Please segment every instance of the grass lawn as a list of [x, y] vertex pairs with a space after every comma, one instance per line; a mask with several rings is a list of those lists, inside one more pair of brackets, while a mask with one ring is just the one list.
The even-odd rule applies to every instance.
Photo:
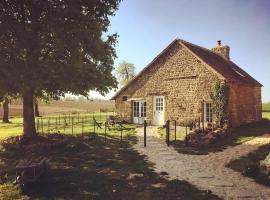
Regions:
[[[255, 138], [257, 136], [258, 136], [262, 135], [266, 133], [270, 133], [270, 125], [261, 123], [262, 124], [253, 124], [240, 127], [236, 129], [229, 135], [221, 141], [218, 142], [212, 145], [205, 147], [190, 147], [186, 146], [185, 141], [185, 129], [183, 128], [178, 131], [176, 135], [177, 135], [177, 139], [178, 140], [174, 141], [174, 129], [171, 129], [170, 134], [170, 138], [171, 144], [178, 152], [188, 154], [204, 155], [213, 152], [221, 151], [230, 146], [233, 146], [241, 144]], [[165, 142], [166, 132], [165, 133], [165, 128], [159, 128], [159, 134], [160, 138], [164, 139], [164, 143]], [[270, 121], [270, 113], [268, 112], [263, 112], [262, 114], [263, 118], [268, 118]]]
[[263, 118], [268, 118], [270, 121], [270, 112], [263, 112], [262, 114]]
[[[114, 114], [111, 112], [97, 112], [93, 113], [79, 113], [68, 115], [70, 114], [53, 114], [47, 115], [43, 117], [36, 118], [36, 128], [39, 133], [55, 133], [70, 134], [79, 135], [92, 133], [94, 132], [93, 117], [94, 116], [97, 122], [102, 124], [102, 129], [96, 127], [94, 131], [98, 134], [104, 134], [105, 130], [104, 129], [104, 123], [109, 116]], [[0, 122], [0, 140], [6, 139], [6, 138], [14, 136], [21, 135], [23, 131], [23, 119], [20, 117], [10, 117], [10, 123], [6, 123]], [[109, 131], [106, 132], [109, 134], [111, 133], [114, 134], [116, 133]], [[72, 120], [73, 122], [73, 129], [72, 126]], [[118, 130], [117, 133], [121, 133]]]
[[0, 124], [0, 141], [9, 137], [20, 135], [22, 134], [23, 130], [23, 119], [21, 118], [10, 118], [10, 123], [3, 123], [1, 119]]
[[262, 106], [262, 110], [265, 111], [270, 112], [270, 102], [266, 103], [263, 103]]
[[250, 153], [247, 155], [239, 158], [230, 162], [227, 166], [228, 167], [243, 174], [243, 175], [253, 179], [257, 182], [266, 186], [270, 187], [270, 180], [267, 175], [260, 172], [259, 165], [260, 161], [264, 159], [269, 154], [270, 148], [269, 144], [261, 147], [255, 151]]
[[[147, 162], [145, 157], [140, 155], [130, 147], [137, 140], [133, 137], [129, 135], [122, 149], [119, 140], [110, 140], [105, 143], [103, 138], [98, 136], [94, 139], [89, 140], [82, 137], [69, 137], [68, 143], [64, 146], [55, 147], [54, 149], [43, 149], [37, 147], [23, 151], [19, 148], [9, 149], [0, 149], [0, 176], [4, 182], [0, 187], [0, 199], [92, 199], [112, 200], [129, 199], [152, 199], [159, 200], [168, 199], [203, 200], [220, 199], [206, 191], [199, 190], [188, 182], [176, 180], [168, 181], [163, 174], [154, 172], [152, 163]], [[49, 176], [32, 186], [32, 189], [26, 194], [22, 194], [20, 188], [12, 183], [15, 179], [15, 166], [19, 159], [36, 158], [44, 156], [50, 160], [50, 171]]]

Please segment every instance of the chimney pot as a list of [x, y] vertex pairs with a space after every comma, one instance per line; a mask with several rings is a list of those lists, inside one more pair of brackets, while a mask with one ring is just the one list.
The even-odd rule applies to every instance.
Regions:
[[219, 40], [217, 41], [217, 45], [216, 47], [212, 49], [212, 51], [219, 54], [224, 57], [224, 58], [229, 60], [230, 58], [230, 47], [228, 45], [222, 46], [221, 44], [221, 40]]

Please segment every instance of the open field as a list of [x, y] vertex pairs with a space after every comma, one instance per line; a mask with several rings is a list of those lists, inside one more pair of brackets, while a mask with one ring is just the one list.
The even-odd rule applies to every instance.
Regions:
[[[91, 112], [96, 112], [101, 110], [99, 109], [104, 109], [110, 111], [114, 110], [114, 101], [96, 100], [98, 101], [84, 101], [80, 102], [74, 101], [53, 101], [47, 104], [43, 102], [39, 102], [39, 110], [41, 115], [56, 114], [62, 113], [81, 112], [86, 112], [84, 111]], [[10, 116], [22, 116], [22, 106], [21, 102], [15, 102], [10, 105]], [[0, 108], [0, 115], [1, 117], [3, 112]]]
[[270, 112], [270, 102], [268, 103], [264, 103], [262, 104], [262, 108], [263, 112], [268, 111], [266, 112]]

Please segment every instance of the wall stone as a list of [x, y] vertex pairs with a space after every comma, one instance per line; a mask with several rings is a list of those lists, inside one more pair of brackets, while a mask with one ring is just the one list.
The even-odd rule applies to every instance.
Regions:
[[[201, 61], [188, 50], [179, 43], [175, 43], [160, 57], [156, 59], [150, 68], [148, 68], [124, 90], [120, 94], [116, 99], [116, 113], [132, 123], [132, 101], [122, 101], [122, 96], [128, 96], [128, 99], [133, 98], [145, 98], [147, 105], [147, 118], [151, 125], [153, 121], [153, 96], [165, 96], [165, 120], [177, 120], [177, 122], [190, 118], [197, 119], [202, 116], [202, 100], [211, 101], [210, 94], [213, 90], [217, 82], [224, 81], [211, 68]], [[230, 120], [234, 126], [238, 125], [244, 122], [261, 119], [261, 87], [242, 86], [235, 84], [229, 83], [230, 88], [229, 101], [229, 110]]]
[[152, 67], [146, 71], [128, 87], [123, 91], [121, 93], [116, 100], [116, 112], [130, 121], [132, 120], [132, 101], [127, 101], [125, 102], [121, 101], [123, 96], [128, 96], [128, 98], [145, 98], [147, 102], [147, 118], [151, 124], [153, 118], [153, 96], [165, 96], [165, 120], [177, 120], [178, 122], [187, 118], [199, 118], [202, 114], [202, 105], [201, 107], [202, 100], [210, 100], [210, 93], [213, 89], [215, 84], [220, 80], [218, 76], [203, 63], [187, 50], [178, 43], [171, 47], [167, 53], [160, 58], [156, 60]]

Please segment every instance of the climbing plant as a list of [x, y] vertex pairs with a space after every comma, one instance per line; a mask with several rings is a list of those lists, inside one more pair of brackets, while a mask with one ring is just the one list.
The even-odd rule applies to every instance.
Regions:
[[223, 82], [220, 82], [216, 84], [213, 91], [210, 95], [213, 103], [213, 112], [216, 123], [217, 124], [221, 127], [223, 126], [226, 120], [228, 120], [228, 104], [229, 92], [229, 88], [227, 84]]

